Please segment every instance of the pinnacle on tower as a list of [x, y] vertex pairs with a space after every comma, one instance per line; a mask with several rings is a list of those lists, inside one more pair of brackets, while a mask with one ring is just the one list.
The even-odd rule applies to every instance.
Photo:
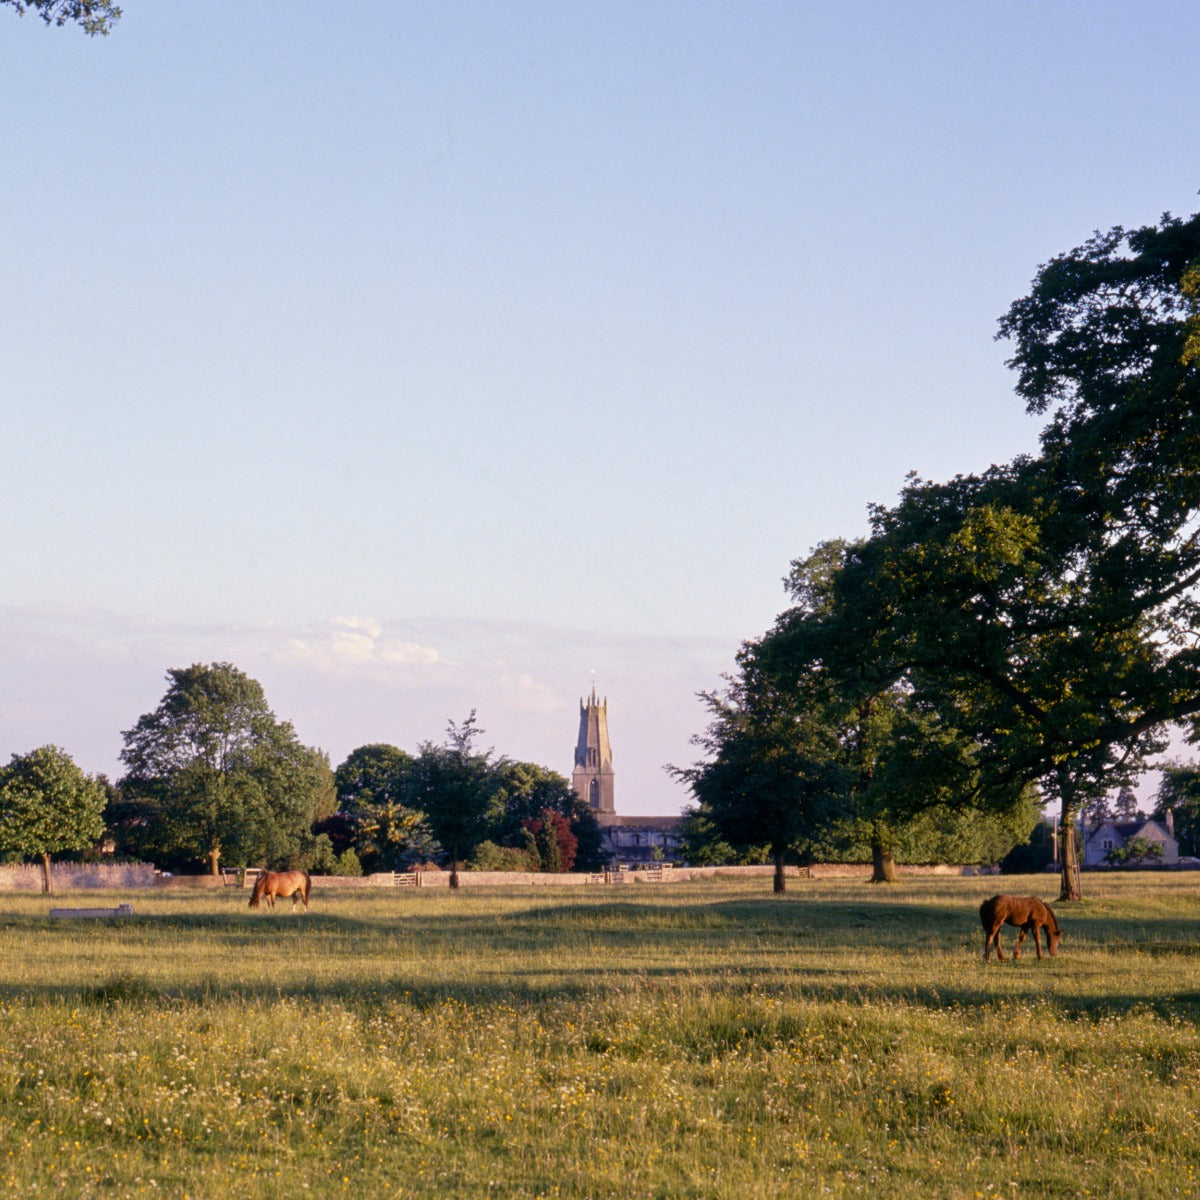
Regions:
[[602, 703], [598, 701], [593, 683], [589, 699], [580, 701], [580, 721], [572, 777], [572, 785], [575, 792], [597, 814], [614, 814], [614, 776], [607, 718], [607, 696]]

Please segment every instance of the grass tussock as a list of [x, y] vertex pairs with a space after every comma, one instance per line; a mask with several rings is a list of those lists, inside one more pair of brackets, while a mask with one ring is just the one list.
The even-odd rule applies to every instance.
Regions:
[[[1067, 934], [1058, 958], [982, 965], [977, 909], [989, 880], [912, 880], [886, 892], [853, 882], [803, 882], [781, 899], [744, 885], [595, 889], [569, 898], [540, 892], [315, 894], [309, 915], [249, 913], [241, 896], [138, 894], [134, 919], [85, 927], [47, 920], [44, 901], [0, 896], [0, 1112], [0, 1186], [27, 1196], [406, 1196], [723, 1197], [815, 1195], [914, 1197], [1196, 1196], [1200, 1146], [1200, 882], [1183, 875], [1089, 877], [1086, 901], [1058, 909]], [[1006, 882], [1006, 887], [1053, 896], [1044, 878]]]

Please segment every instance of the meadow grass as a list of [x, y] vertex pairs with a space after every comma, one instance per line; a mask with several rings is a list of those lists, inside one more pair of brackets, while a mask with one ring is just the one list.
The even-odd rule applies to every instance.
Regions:
[[[1200, 1154], [1200, 876], [1133, 873], [1085, 877], [1085, 901], [1057, 907], [1066, 935], [1058, 958], [983, 965], [978, 902], [997, 888], [1054, 897], [1055, 879], [913, 879], [885, 889], [856, 881], [790, 881], [787, 896], [771, 897], [767, 880], [555, 890], [322, 891], [317, 883], [308, 915], [248, 911], [245, 893], [167, 891], [0, 897], [0, 1188], [21, 1195], [225, 1197], [370, 1196], [752, 1197], [803, 1195], [918, 1197], [1196, 1196]], [[79, 922], [49, 919], [50, 904], [109, 905], [133, 903], [132, 919]]]

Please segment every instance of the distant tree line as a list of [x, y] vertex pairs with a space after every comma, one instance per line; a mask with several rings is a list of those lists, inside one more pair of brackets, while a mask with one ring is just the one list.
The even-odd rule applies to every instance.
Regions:
[[85, 775], [62, 749], [50, 745], [14, 758], [0, 772], [0, 858], [42, 860], [45, 890], [49, 890], [51, 856], [87, 853], [108, 838], [116, 855], [152, 862], [164, 870], [219, 872], [222, 865], [303, 868], [320, 874], [405, 870], [417, 864], [446, 864], [457, 887], [459, 866], [540, 871], [596, 870], [602, 866], [602, 838], [595, 814], [577, 797], [564, 777], [536, 764], [515, 762], [478, 747], [479, 731], [473, 711], [461, 725], [450, 721], [445, 744], [422, 743], [414, 755], [387, 744], [355, 749], [335, 773], [324, 752], [302, 745], [290, 723], [275, 718], [260, 684], [227, 662], [169, 670], [163, 701], [125, 733], [121, 759], [126, 773], [115, 783]]
[[[780, 891], [786, 862], [832, 856], [869, 856], [875, 880], [894, 879], [896, 856], [996, 857], [1004, 846], [1046, 841], [1039, 806], [1056, 805], [1062, 899], [1080, 898], [1076, 825], [1086, 806], [1133, 781], [1180, 726], [1200, 738], [1200, 226], [1199, 214], [1130, 231], [1117, 227], [1048, 262], [1000, 322], [1027, 411], [1046, 418], [1039, 451], [942, 484], [911, 476], [894, 506], [873, 506], [866, 537], [828, 540], [794, 562], [785, 583], [791, 603], [766, 634], [743, 645], [724, 689], [703, 695], [710, 722], [696, 740], [701, 760], [675, 771], [695, 799], [685, 823], [688, 858], [771, 860]], [[111, 789], [79, 775], [54, 746], [15, 759], [0, 775], [0, 852], [42, 858], [86, 846], [101, 811], [120, 850], [166, 865], [288, 864], [320, 869], [387, 869], [434, 857], [457, 864], [592, 868], [600, 852], [594, 817], [559, 775], [479, 750], [474, 713], [411, 756], [391, 746], [362, 746], [336, 771], [269, 711], [260, 686], [226, 663], [171, 672], [164, 702], [125, 734], [125, 776]], [[1200, 772], [1176, 763], [1165, 772], [1157, 804], [1174, 812], [1182, 850], [1195, 850], [1200, 829]], [[39, 824], [39, 805], [63, 815]]]
[[[784, 860], [825, 854], [830, 843], [869, 851], [877, 880], [893, 878], [895, 855], [918, 821], [966, 840], [1033, 828], [1041, 801], [1058, 806], [1062, 899], [1080, 897], [1075, 823], [1087, 803], [1133, 781], [1178, 726], [1196, 728], [1200, 694], [1200, 223], [1200, 214], [1130, 231], [1117, 227], [1040, 267], [1029, 295], [1011, 305], [998, 334], [1012, 342], [1018, 392], [1030, 413], [1047, 417], [1038, 453], [938, 484], [911, 475], [896, 505], [872, 507], [866, 537], [825, 542], [794, 563], [785, 583], [792, 603], [763, 637], [744, 643], [726, 689], [703, 696], [711, 723], [696, 740], [703, 757], [676, 773], [693, 792], [690, 832], [743, 854], [763, 853], [776, 863], [776, 887], [782, 889]], [[1169, 770], [1161, 802], [1176, 807], [1185, 840], [1193, 836], [1198, 786], [1194, 769]]]

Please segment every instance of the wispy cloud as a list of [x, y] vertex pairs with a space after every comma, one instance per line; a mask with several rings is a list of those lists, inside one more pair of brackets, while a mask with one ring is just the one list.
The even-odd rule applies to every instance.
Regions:
[[380, 621], [354, 616], [334, 618], [322, 626], [311, 627], [296, 635], [287, 637], [283, 645], [275, 652], [280, 659], [290, 661], [324, 671], [371, 668], [388, 669], [445, 665], [443, 657], [434, 647], [387, 633]]
[[598, 692], [608, 697], [618, 772], [617, 808], [625, 813], [677, 811], [687, 798], [662, 769], [663, 763], [691, 761], [690, 737], [705, 720], [695, 692], [718, 685], [737, 648], [714, 640], [606, 634], [528, 622], [346, 615], [303, 626], [252, 623], [217, 625], [175, 623], [86, 608], [41, 609], [0, 606], [0, 761], [50, 741], [65, 747], [85, 769], [119, 776], [122, 733], [158, 704], [166, 688], [165, 671], [196, 662], [229, 661], [260, 681], [277, 716], [292, 721], [302, 741], [326, 749], [335, 765], [357, 746], [382, 740], [412, 750], [422, 741], [440, 741], [450, 719], [460, 720], [476, 708], [487, 745], [512, 758], [530, 760], [569, 774], [577, 728], [577, 705], [595, 679]]

